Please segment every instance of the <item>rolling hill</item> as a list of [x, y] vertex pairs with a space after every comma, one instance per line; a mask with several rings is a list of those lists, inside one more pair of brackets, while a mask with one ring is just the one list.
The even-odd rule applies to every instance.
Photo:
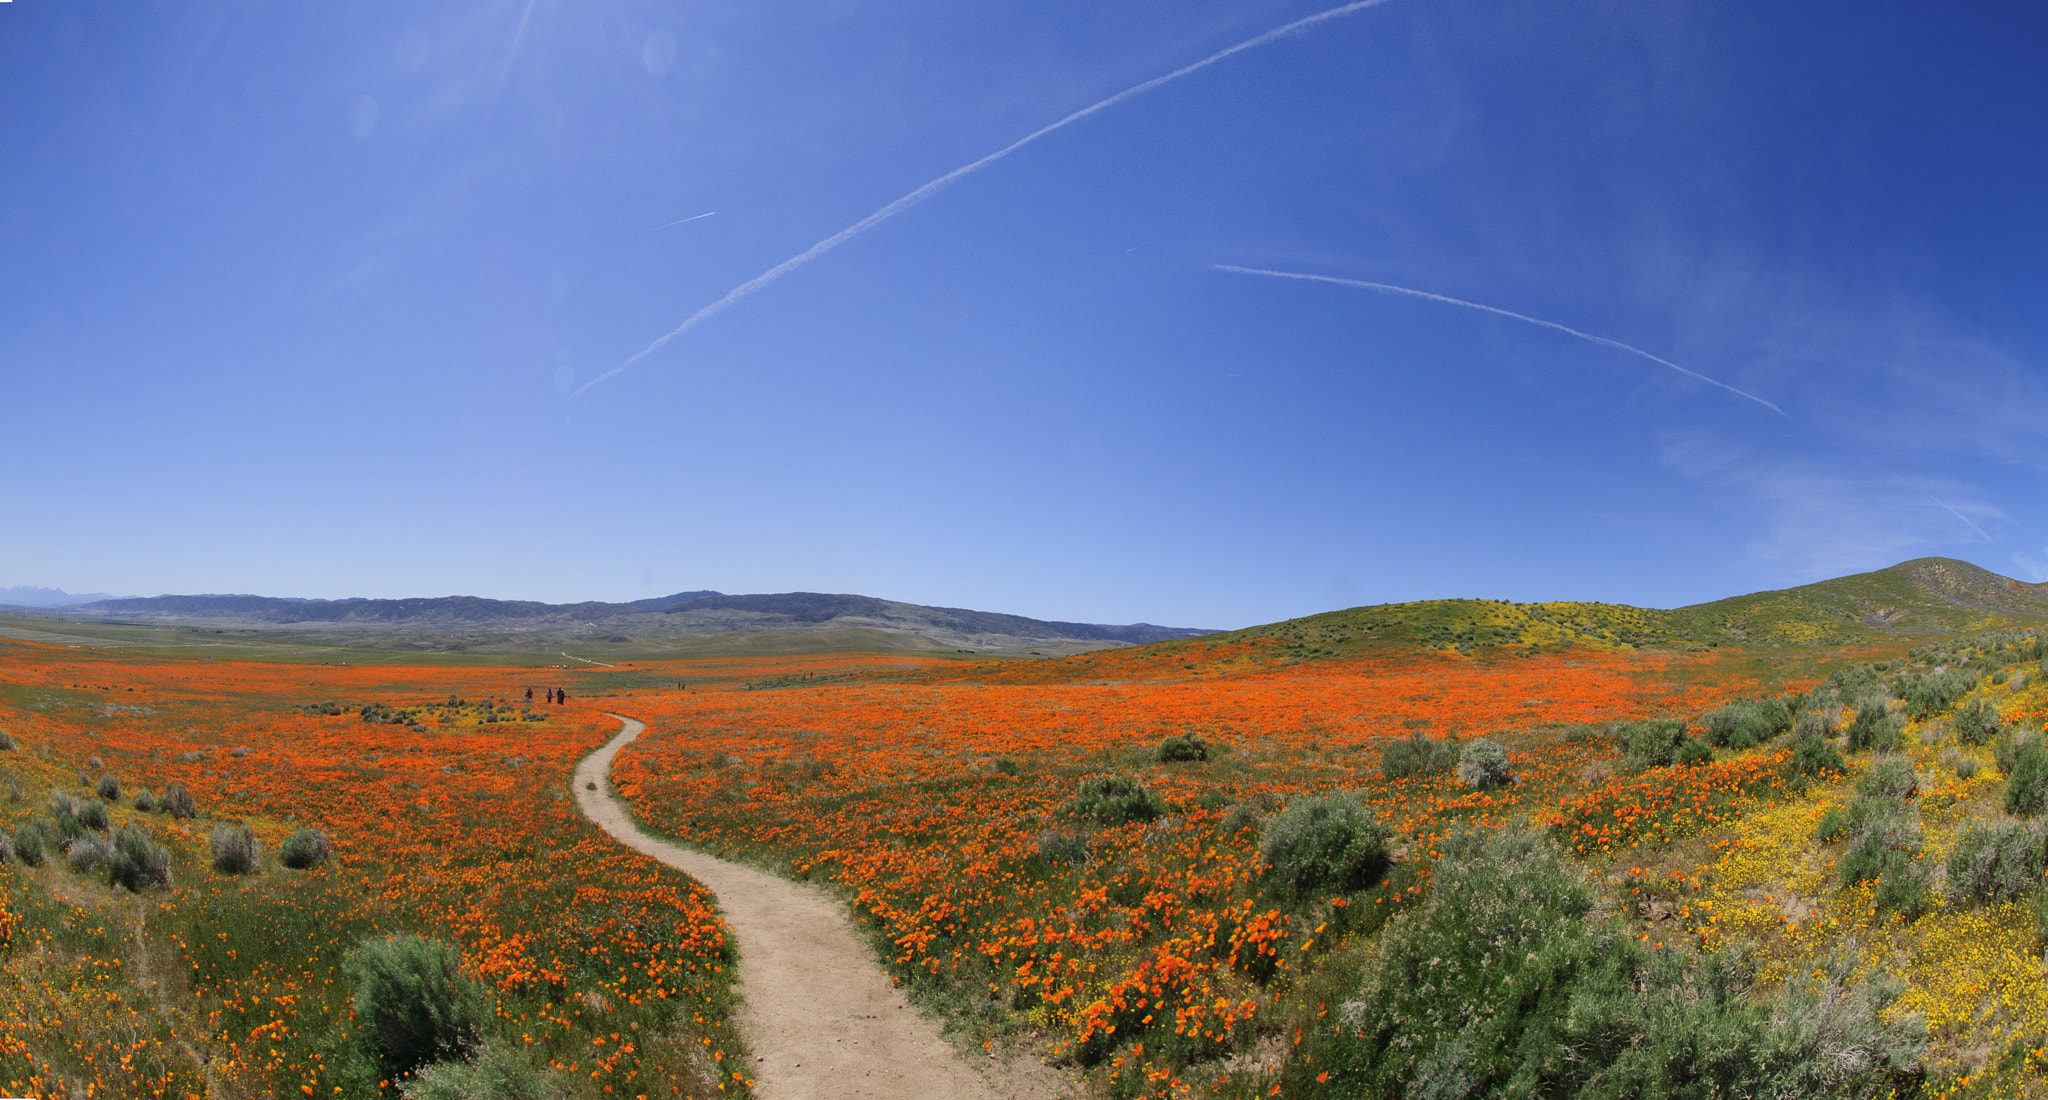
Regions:
[[1298, 656], [1313, 657], [1350, 652], [1377, 644], [1404, 644], [1466, 652], [1487, 648], [1521, 648], [1568, 644], [1608, 648], [1736, 646], [1765, 647], [1845, 644], [1898, 636], [1976, 631], [2001, 622], [2048, 626], [2048, 584], [2025, 583], [1952, 558], [1921, 558], [1871, 572], [1668, 610], [1585, 602], [1520, 603], [1472, 599], [1422, 601], [1351, 608], [1216, 635], [1214, 640], [1276, 638]]

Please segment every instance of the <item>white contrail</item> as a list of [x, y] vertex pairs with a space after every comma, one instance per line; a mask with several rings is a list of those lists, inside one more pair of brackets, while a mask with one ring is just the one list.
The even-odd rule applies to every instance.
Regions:
[[1627, 344], [1574, 329], [1567, 326], [1495, 307], [1424, 291], [1388, 284], [1310, 274], [1215, 263], [1214, 269], [1237, 273], [1326, 283], [1412, 297], [1486, 312], [1561, 332], [1589, 342], [1640, 357], [1763, 406], [1783, 417], [1789, 418], [1780, 407], [1769, 401]]
[[718, 211], [713, 211], [667, 223], [656, 228], [667, 228], [683, 224], [708, 217], [712, 216]]
[[569, 400], [614, 377], [705, 320], [876, 225], [929, 198], [959, 180], [986, 167], [1037, 140], [1086, 117], [1247, 50], [1253, 49], [1323, 22], [1385, 3], [1389, 0], [1355, 0], [1349, 3], [1308, 16], [1227, 48], [1164, 75], [1148, 80], [1075, 112], [1037, 130], [1003, 148], [929, 182], [794, 257], [731, 290], [721, 298], [699, 309], [680, 325], [619, 365], [583, 384], [567, 396]]

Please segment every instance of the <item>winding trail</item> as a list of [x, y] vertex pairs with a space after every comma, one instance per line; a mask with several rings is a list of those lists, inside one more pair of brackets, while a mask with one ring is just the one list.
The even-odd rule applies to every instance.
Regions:
[[750, 1075], [762, 1100], [852, 1100], [859, 1097], [916, 1100], [1044, 1100], [1066, 1090], [1056, 1072], [1030, 1058], [1008, 1062], [964, 1056], [943, 1040], [935, 1023], [919, 1016], [876, 964], [872, 952], [829, 893], [663, 841], [638, 830], [624, 805], [611, 796], [607, 775], [617, 751], [643, 733], [644, 723], [613, 713], [624, 725], [623, 732], [579, 763], [571, 787], [582, 813], [623, 844], [687, 873], [713, 891], [738, 948], [743, 1005], [736, 1024], [756, 1059]]

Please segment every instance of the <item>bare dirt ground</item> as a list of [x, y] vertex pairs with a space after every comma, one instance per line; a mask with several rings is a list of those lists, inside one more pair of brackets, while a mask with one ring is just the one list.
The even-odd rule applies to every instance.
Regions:
[[621, 734], [580, 763], [572, 784], [581, 812], [625, 845], [686, 872], [713, 891], [738, 947], [743, 1008], [738, 1019], [739, 1032], [753, 1052], [757, 1094], [767, 1100], [835, 1100], [861, 1098], [916, 1100], [1046, 1100], [1079, 1090], [1053, 1069], [1025, 1056], [1008, 1061], [963, 1054], [942, 1038], [937, 1023], [919, 1016], [885, 974], [837, 901], [825, 892], [663, 841], [637, 830], [626, 807], [609, 795], [608, 772], [617, 750], [644, 731], [642, 722], [614, 714], [625, 724]]

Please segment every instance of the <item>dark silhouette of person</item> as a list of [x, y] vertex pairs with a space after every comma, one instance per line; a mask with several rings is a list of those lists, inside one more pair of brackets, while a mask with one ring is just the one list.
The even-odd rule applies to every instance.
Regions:
[[556, 701], [558, 705], [566, 702], [566, 693], [565, 689], [556, 689]]
[[525, 700], [529, 706], [534, 696], [530, 687], [525, 690]]

